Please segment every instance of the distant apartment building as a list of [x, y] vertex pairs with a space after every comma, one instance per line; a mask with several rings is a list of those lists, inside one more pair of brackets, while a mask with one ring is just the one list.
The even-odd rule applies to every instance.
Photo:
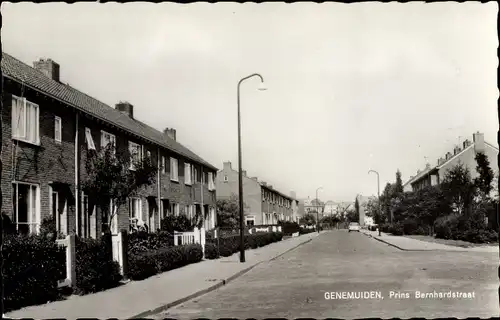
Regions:
[[322, 219], [324, 215], [325, 203], [318, 199], [312, 199], [308, 198], [303, 200], [304, 202], [304, 209], [306, 214], [308, 213], [313, 214], [318, 216], [320, 220]]
[[325, 203], [324, 208], [324, 216], [333, 216], [340, 217], [344, 215], [352, 206], [353, 208], [353, 203], [349, 202], [338, 202], [330, 200]]
[[477, 164], [475, 157], [477, 153], [482, 153], [487, 156], [491, 167], [495, 174], [498, 174], [497, 156], [499, 151], [498, 148], [489, 143], [484, 140], [484, 134], [479, 132], [473, 133], [473, 140], [469, 141], [468, 139], [463, 142], [461, 146], [455, 146], [453, 152], [447, 152], [444, 157], [439, 158], [434, 166], [427, 164], [424, 170], [418, 170], [416, 176], [411, 176], [409, 180], [403, 185], [404, 191], [416, 191], [428, 186], [438, 185], [442, 182], [448, 171], [460, 163], [467, 167], [470, 171], [473, 179], [478, 176], [476, 168]]
[[[247, 173], [244, 169], [242, 172], [243, 180], [243, 194], [245, 222], [246, 225], [264, 225], [275, 224], [279, 221], [293, 221], [300, 217], [298, 203], [293, 192], [289, 196], [275, 189], [270, 185], [263, 181], [259, 181], [258, 177], [248, 177]], [[231, 162], [224, 162], [223, 169], [218, 172], [216, 181], [217, 191], [217, 199], [229, 199], [234, 196], [237, 197], [239, 192], [239, 174], [238, 170], [233, 169]], [[294, 212], [294, 204], [297, 208]]]
[[[215, 224], [215, 177], [218, 169], [178, 142], [175, 129], [167, 128], [162, 132], [151, 127], [134, 117], [134, 105], [122, 101], [113, 108], [62, 82], [60, 78], [60, 65], [50, 59], [37, 60], [32, 67], [3, 52], [1, 64], [3, 80], [2, 141], [2, 211], [10, 217], [19, 233], [39, 233], [43, 219], [55, 220], [56, 230], [63, 234], [73, 233], [81, 237], [99, 238], [106, 229], [115, 234], [124, 229], [128, 230], [139, 225], [150, 231], [156, 231], [160, 226], [161, 220], [168, 215], [184, 214], [192, 217], [204, 209], [206, 228], [213, 228]], [[101, 150], [110, 144], [117, 150], [127, 152], [133, 157], [148, 158], [159, 169], [152, 185], [137, 191], [109, 222], [105, 213], [111, 211], [114, 205], [110, 199], [109, 210], [97, 207], [98, 202], [82, 190], [81, 186], [87, 177], [85, 162], [90, 154]]]

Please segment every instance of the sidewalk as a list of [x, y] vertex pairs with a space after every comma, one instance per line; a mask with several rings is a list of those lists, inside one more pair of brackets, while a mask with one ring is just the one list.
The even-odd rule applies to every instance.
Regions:
[[369, 231], [364, 229], [360, 229], [362, 233], [375, 239], [402, 250], [409, 251], [447, 251], [470, 252], [486, 252], [499, 253], [499, 246], [470, 247], [470, 248], [459, 247], [448, 245], [423, 241], [402, 236], [395, 236], [382, 232], [380, 237], [377, 231]]
[[302, 236], [291, 238], [257, 249], [245, 251], [246, 262], [239, 263], [239, 252], [229, 257], [213, 260], [207, 260], [163, 273], [141, 281], [133, 281], [119, 287], [89, 295], [81, 296], [72, 296], [65, 300], [37, 306], [27, 307], [4, 315], [9, 318], [32, 318], [36, 319], [63, 318], [69, 319], [86, 318], [116, 318], [120, 319], [143, 318], [216, 289], [230, 281], [245, 273], [260, 263], [273, 259], [317, 237], [319, 233], [311, 233]]

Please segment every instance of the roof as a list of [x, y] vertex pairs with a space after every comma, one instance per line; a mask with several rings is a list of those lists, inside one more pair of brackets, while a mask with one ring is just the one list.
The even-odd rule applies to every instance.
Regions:
[[[435, 170], [438, 170], [444, 167], [450, 163], [453, 159], [455, 159], [474, 147], [473, 141], [470, 145], [463, 149], [455, 155], [454, 155], [440, 165], [437, 165], [430, 168], [428, 168], [416, 176], [408, 180], [404, 185], [405, 186], [412, 183], [417, 181], [428, 174], [429, 173]], [[498, 148], [491, 144], [485, 141], [484, 144], [498, 151]]]
[[264, 188], [274, 192], [290, 200], [297, 200], [292, 197], [281, 192], [273, 188], [270, 188], [269, 184], [263, 184], [262, 182], [258, 181], [256, 182], [259, 183], [260, 186]]
[[162, 132], [140, 121], [131, 118], [119, 111], [96, 99], [91, 97], [80, 91], [68, 85], [56, 81], [46, 76], [41, 72], [4, 52], [3, 51], [1, 60], [2, 73], [4, 76], [58, 100], [74, 108], [129, 132], [160, 146], [168, 149], [188, 159], [203, 165], [213, 170], [218, 169], [178, 142], [172, 139]]

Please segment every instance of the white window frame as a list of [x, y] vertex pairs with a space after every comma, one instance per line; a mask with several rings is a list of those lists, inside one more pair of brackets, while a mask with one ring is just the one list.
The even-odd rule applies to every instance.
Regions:
[[110, 201], [109, 212], [110, 217], [111, 215], [111, 224], [109, 227], [112, 234], [114, 235], [118, 234], [118, 210], [115, 215], [114, 213], [116, 206], [116, 205], [112, 198]]
[[192, 171], [191, 169], [192, 167], [190, 163], [185, 162], [184, 165], [184, 174], [185, 184], [190, 185], [192, 185]]
[[[135, 219], [142, 222], [142, 216], [143, 218], [142, 211], [142, 199], [138, 197], [131, 197], [129, 200], [129, 219], [133, 220], [134, 219]], [[136, 206], [133, 205], [135, 204]], [[135, 209], [137, 210], [132, 210]]]
[[[113, 153], [117, 152], [116, 151], [116, 136], [110, 133], [103, 130], [101, 130], [101, 148], [103, 149], [107, 147], [108, 143], [113, 143], [115, 148], [113, 148]], [[105, 137], [109, 137], [109, 141], [107, 143]]]
[[85, 130], [86, 144], [87, 142], [88, 149], [92, 150], [96, 150], [96, 148], [92, 137], [91, 130], [90, 128], [86, 127]]
[[178, 217], [180, 214], [180, 207], [179, 203], [176, 203], [172, 202], [171, 204], [172, 208], [172, 212], [173, 216]]
[[191, 170], [192, 174], [191, 175], [192, 183], [194, 183], [198, 182], [197, 179], [197, 169], [195, 165], [191, 165]]
[[161, 170], [162, 174], [165, 174], [166, 172], [166, 158], [165, 156], [161, 156], [161, 168], [162, 166]]
[[[25, 224], [29, 225], [29, 233], [33, 233], [38, 234], [40, 231], [41, 220], [40, 203], [40, 185], [36, 184], [15, 181], [12, 183], [15, 190], [15, 194], [16, 196], [13, 203], [15, 212], [15, 217], [13, 217], [13, 222], [18, 230], [20, 224]], [[19, 223], [19, 205], [18, 201], [19, 193], [19, 185], [24, 185], [29, 187], [29, 198], [27, 218], [28, 221]], [[32, 195], [33, 189], [35, 193], [35, 204], [32, 203], [33, 199]], [[34, 207], [35, 212], [28, 212]], [[33, 223], [32, 219], [34, 215], [35, 220]]]
[[179, 182], [178, 165], [178, 159], [171, 157], [170, 158], [170, 180], [177, 182]]
[[57, 116], [55, 116], [54, 119], [54, 137], [55, 141], [61, 143], [62, 141], [62, 121], [61, 117]]
[[[40, 125], [39, 108], [38, 104], [33, 103], [25, 98], [17, 97], [19, 96], [12, 95], [12, 106], [11, 110], [12, 130], [12, 138], [17, 140], [36, 145], [40, 145], [40, 138], [39, 129]], [[33, 109], [35, 114], [34, 117], [35, 123], [34, 128], [31, 128], [32, 132], [28, 130], [28, 120], [31, 114], [28, 108]], [[22, 109], [18, 116], [17, 110], [14, 106], [14, 101], [16, 104], [16, 106], [20, 104], [22, 107]], [[18, 127], [22, 118], [23, 122], [23, 128], [22, 132], [18, 132], [20, 131]], [[28, 132], [32, 133], [33, 137], [28, 137]]]
[[142, 147], [140, 144], [130, 141], [129, 142], [129, 146], [130, 160], [130, 164], [129, 169], [135, 172], [136, 168], [133, 162], [136, 161], [140, 161], [141, 158], [142, 160]]

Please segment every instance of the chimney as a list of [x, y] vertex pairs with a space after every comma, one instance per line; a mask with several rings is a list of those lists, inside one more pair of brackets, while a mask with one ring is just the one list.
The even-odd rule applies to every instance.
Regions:
[[419, 168], [417, 171], [417, 175], [420, 174], [421, 170]]
[[445, 159], [447, 160], [451, 159], [452, 155], [451, 152], [447, 152], [449, 153], [446, 153]]
[[127, 102], [119, 102], [119, 103], [115, 105], [115, 109], [125, 114], [132, 119], [133, 119], [133, 105]]
[[430, 165], [428, 162], [426, 165], [426, 170], [430, 169]]
[[176, 130], [172, 128], [167, 128], [164, 130], [164, 134], [165, 134], [171, 139], [175, 141], [176, 141]]
[[46, 76], [58, 82], [60, 81], [60, 65], [50, 59], [41, 59], [38, 61], [33, 62], [33, 64], [34, 68], [40, 71]]
[[261, 183], [263, 186], [267, 186], [267, 183], [265, 181], [261, 181]]
[[273, 186], [272, 185], [268, 185], [268, 188], [272, 189]]
[[476, 153], [483, 153], [485, 149], [484, 136], [484, 134], [479, 132], [474, 133], [473, 136], [474, 148]]
[[454, 149], [454, 155], [455, 155], [461, 152], [461, 148], [458, 146], [457, 145]]
[[471, 141], [467, 139], [463, 142], [463, 147], [464, 149], [471, 145]]
[[224, 170], [228, 169], [226, 170], [230, 170], [232, 169], [231, 162], [227, 161], [228, 162], [224, 162], [223, 164], [223, 168]]

